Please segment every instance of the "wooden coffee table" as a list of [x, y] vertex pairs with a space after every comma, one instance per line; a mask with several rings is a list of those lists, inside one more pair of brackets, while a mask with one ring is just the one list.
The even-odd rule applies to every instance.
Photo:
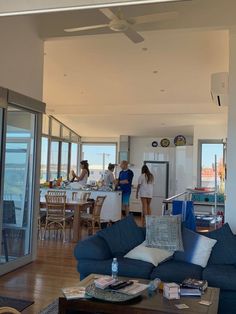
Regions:
[[[127, 314], [165, 314], [169, 313], [202, 314], [217, 314], [218, 309], [219, 293], [220, 289], [209, 287], [205, 293], [201, 298], [197, 297], [182, 297], [178, 300], [169, 300], [163, 297], [161, 293], [157, 292], [150, 296], [149, 297], [148, 292], [144, 292], [142, 296], [124, 304], [106, 302], [94, 299], [82, 299], [68, 300], [64, 297], [59, 297], [59, 314], [68, 314], [71, 310], [74, 313], [94, 313]], [[101, 275], [91, 274], [79, 283], [78, 286], [86, 286], [90, 284]], [[190, 307], [187, 309], [180, 310], [176, 308], [175, 304], [181, 304], [184, 303]], [[209, 306], [202, 305], [198, 303], [202, 299], [213, 303]], [[150, 281], [141, 279], [139, 281], [143, 283], [147, 283]], [[129, 278], [121, 277], [121, 279], [131, 279]]]

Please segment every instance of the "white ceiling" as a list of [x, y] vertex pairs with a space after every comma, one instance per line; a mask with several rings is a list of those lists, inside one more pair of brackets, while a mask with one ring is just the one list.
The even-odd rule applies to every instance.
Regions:
[[[119, 136], [120, 134], [154, 136], [172, 136], [177, 133], [192, 134], [194, 125], [203, 124], [225, 124], [227, 117], [227, 108], [219, 108], [212, 103], [210, 95], [210, 75], [215, 72], [228, 71], [228, 32], [223, 26], [212, 23], [222, 7], [207, 12], [209, 16], [208, 21], [206, 13], [200, 15], [204, 28], [191, 28], [196, 21], [196, 15], [202, 13], [201, 0], [195, 0], [181, 4], [181, 9], [177, 4], [142, 6], [124, 8], [124, 12], [129, 16], [143, 15], [149, 13], [155, 13], [154, 9], [169, 11], [177, 11], [184, 16], [176, 21], [166, 22], [138, 31], [146, 40], [140, 44], [133, 44], [121, 33], [112, 33], [108, 31], [99, 34], [89, 31], [86, 35], [54, 39], [63, 34], [63, 28], [88, 25], [104, 22], [104, 18], [99, 11], [95, 10], [76, 12], [72, 12], [71, 16], [77, 15], [77, 19], [81, 23], [70, 22], [69, 13], [64, 16], [59, 14], [51, 15], [51, 23], [46, 30], [49, 15], [37, 16], [36, 20], [40, 34], [44, 38], [55, 37], [45, 42], [44, 87], [44, 100], [47, 104], [48, 112], [56, 116], [82, 136]], [[60, 34], [55, 35], [55, 29], [60, 29]], [[227, 0], [229, 4], [233, 5], [233, 1]], [[204, 0], [204, 4], [213, 0]], [[208, 25], [203, 21], [207, 21], [213, 25]], [[220, 22], [226, 22], [224, 17]], [[231, 14], [227, 21], [231, 21]]]

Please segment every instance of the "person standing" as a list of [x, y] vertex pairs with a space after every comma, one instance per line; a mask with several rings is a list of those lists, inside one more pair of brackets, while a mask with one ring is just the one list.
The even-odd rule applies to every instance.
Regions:
[[122, 192], [122, 211], [125, 211], [126, 216], [128, 216], [129, 212], [129, 203], [131, 192], [132, 183], [133, 177], [134, 176], [133, 171], [128, 168], [128, 162], [125, 160], [123, 160], [120, 165], [121, 169], [122, 169], [119, 174], [118, 182], [118, 186], [119, 186]]
[[104, 176], [103, 180], [103, 184], [106, 186], [111, 187], [112, 185], [115, 181], [114, 173], [113, 173], [115, 168], [115, 164], [113, 164], [109, 163], [108, 168], [108, 170], [106, 170]]
[[80, 163], [81, 171], [79, 176], [78, 177], [72, 169], [71, 173], [72, 177], [71, 182], [77, 182], [82, 185], [86, 185], [87, 183], [88, 178], [90, 174], [88, 161], [86, 160], [82, 160]]
[[142, 206], [142, 225], [144, 225], [145, 217], [147, 215], [151, 215], [151, 210], [150, 206], [153, 194], [154, 178], [153, 174], [150, 172], [149, 168], [145, 165], [144, 164], [141, 170], [141, 174], [138, 180], [138, 183], [136, 195], [137, 200], [140, 195]]

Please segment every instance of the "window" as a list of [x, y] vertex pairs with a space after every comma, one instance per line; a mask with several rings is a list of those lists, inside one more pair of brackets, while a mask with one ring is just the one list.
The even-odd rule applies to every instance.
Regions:
[[70, 130], [64, 126], [62, 128], [62, 138], [68, 140], [70, 140]]
[[[210, 187], [215, 188], [215, 170], [217, 171], [216, 178], [217, 176], [217, 185], [219, 189], [223, 192], [224, 188], [225, 173], [224, 162], [224, 145], [221, 140], [209, 141], [211, 140], [205, 141], [199, 141], [200, 163], [199, 179], [200, 186], [205, 187]], [[215, 157], [216, 156], [217, 165], [216, 170], [215, 168]]]
[[70, 165], [70, 169], [75, 171], [77, 174], [78, 170], [78, 144], [76, 143], [71, 143], [71, 148]]
[[60, 175], [64, 181], [65, 180], [68, 178], [68, 171], [69, 151], [69, 143], [63, 142], [62, 141], [61, 148], [61, 156], [60, 171]]
[[58, 178], [58, 171], [59, 153], [59, 142], [57, 141], [52, 141], [51, 144], [50, 161], [50, 180], [52, 180]]
[[61, 124], [59, 122], [52, 118], [51, 121], [51, 135], [53, 136], [60, 137], [61, 135]]
[[47, 174], [48, 156], [48, 138], [44, 137], [42, 137], [41, 142], [41, 164], [40, 179], [40, 183], [43, 183], [47, 181]]
[[49, 133], [49, 118], [48, 116], [44, 114], [43, 116], [42, 127], [42, 133], [48, 135]]
[[107, 168], [109, 163], [116, 163], [116, 144], [90, 144], [84, 143], [82, 146], [82, 153], [81, 157], [82, 161], [83, 159], [88, 160], [90, 172], [90, 175], [89, 180], [94, 180], [96, 181], [100, 179], [104, 173], [104, 172]]

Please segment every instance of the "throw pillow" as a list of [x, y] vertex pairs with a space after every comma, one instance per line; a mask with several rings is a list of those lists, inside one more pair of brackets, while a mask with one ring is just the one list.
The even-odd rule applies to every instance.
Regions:
[[144, 241], [145, 237], [142, 229], [137, 226], [133, 217], [134, 216], [130, 214], [129, 216], [117, 222], [111, 226], [104, 229], [98, 232], [97, 235], [105, 240], [111, 252], [113, 257], [122, 257], [132, 249]]
[[213, 247], [216, 243], [217, 241], [204, 236], [194, 232], [186, 228], [183, 228], [182, 233], [184, 249], [184, 252], [175, 252], [174, 256], [174, 260], [178, 261], [182, 261], [197, 265], [198, 265], [204, 268], [207, 264]]
[[181, 231], [181, 215], [171, 216], [157, 216], [151, 215], [146, 217], [146, 245], [149, 247], [154, 247], [170, 251], [183, 250], [182, 236]]
[[217, 242], [213, 249], [209, 260], [209, 264], [235, 264], [236, 262], [236, 240], [234, 235], [232, 232], [228, 223], [226, 223], [220, 228], [206, 234], [207, 237], [217, 240]]
[[172, 256], [173, 254], [173, 252], [156, 248], [154, 248], [146, 247], [146, 241], [145, 241], [127, 253], [124, 257], [132, 259], [135, 259], [151, 263], [152, 264], [155, 266], [158, 266], [158, 264], [166, 260]]

